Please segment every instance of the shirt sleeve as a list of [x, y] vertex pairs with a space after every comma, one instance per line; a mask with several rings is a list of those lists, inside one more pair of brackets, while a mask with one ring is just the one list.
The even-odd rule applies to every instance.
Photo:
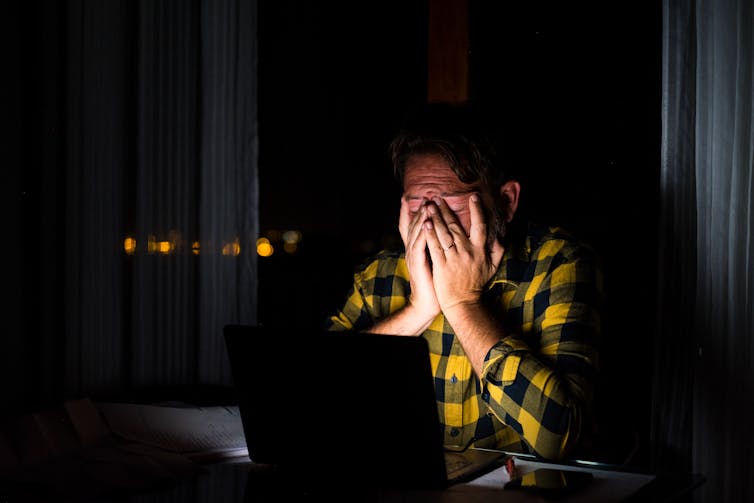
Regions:
[[408, 295], [408, 272], [401, 254], [394, 252], [381, 252], [375, 256], [370, 258], [356, 268], [352, 285], [346, 297], [343, 307], [327, 319], [325, 325], [326, 329], [336, 331], [352, 330], [357, 331], [365, 330], [374, 325], [376, 321], [392, 313], [404, 306]]
[[[532, 337], [509, 335], [493, 346], [486, 356], [482, 375], [483, 397], [492, 412], [499, 420], [513, 428], [536, 454], [547, 459], [558, 459], [567, 455], [582, 433], [586, 414], [592, 399], [597, 360], [596, 342], [600, 329], [601, 279], [596, 261], [593, 257], [585, 256], [569, 259], [560, 256], [553, 260], [547, 272], [541, 275], [541, 281], [532, 282], [526, 295], [533, 313]], [[524, 341], [534, 341], [531, 345]]]
[[354, 284], [349, 291], [344, 306], [333, 315], [326, 320], [325, 329], [335, 331], [358, 330], [365, 329], [373, 324], [372, 319], [368, 312], [364, 297], [359, 286], [359, 276], [357, 275]]
[[351, 330], [356, 331], [367, 329], [372, 326], [380, 313], [375, 310], [375, 304], [378, 308], [382, 305], [378, 300], [379, 286], [387, 282], [381, 276], [380, 261], [376, 259], [368, 262], [366, 266], [358, 267], [353, 276], [353, 283], [347, 294], [343, 307], [336, 312], [326, 320], [325, 326], [326, 330], [339, 331]]

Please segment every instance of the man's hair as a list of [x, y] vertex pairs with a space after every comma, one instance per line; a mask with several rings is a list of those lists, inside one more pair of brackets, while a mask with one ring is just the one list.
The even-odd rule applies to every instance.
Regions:
[[432, 154], [442, 156], [461, 181], [467, 183], [481, 182], [484, 187], [492, 189], [501, 185], [506, 181], [505, 174], [500, 165], [496, 149], [485, 120], [473, 107], [467, 104], [459, 105], [443, 103], [431, 103], [424, 106], [408, 118], [390, 144], [390, 154], [394, 175], [402, 185], [407, 161], [411, 156]]

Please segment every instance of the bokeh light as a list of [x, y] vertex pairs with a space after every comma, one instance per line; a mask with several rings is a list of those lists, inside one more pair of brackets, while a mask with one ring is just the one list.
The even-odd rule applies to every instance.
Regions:
[[129, 236], [125, 238], [124, 243], [124, 249], [126, 254], [129, 255], [134, 255], [136, 248], [137, 243], [135, 238]]
[[274, 248], [269, 239], [265, 237], [259, 237], [256, 242], [256, 246], [258, 255], [263, 257], [267, 257], [271, 256], [274, 252]]

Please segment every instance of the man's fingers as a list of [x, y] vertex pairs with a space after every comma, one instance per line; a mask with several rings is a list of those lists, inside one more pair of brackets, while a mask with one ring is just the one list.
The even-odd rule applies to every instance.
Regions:
[[426, 236], [423, 230], [423, 225], [420, 223], [415, 226], [415, 231], [412, 235], [412, 239], [410, 242], [410, 251], [414, 260], [422, 263], [426, 262], [426, 256], [425, 251], [427, 244]]
[[487, 238], [487, 224], [483, 211], [481, 199], [478, 194], [472, 194], [469, 198], [470, 228], [470, 233], [469, 238], [474, 246], [485, 246]]
[[434, 204], [430, 206], [430, 212], [435, 231], [435, 234], [443, 251], [448, 251], [455, 246], [463, 242], [466, 237], [465, 233], [455, 214], [441, 198], [434, 198]]
[[434, 263], [445, 262], [445, 255], [443, 249], [436, 232], [436, 228], [432, 220], [427, 220], [422, 226], [427, 245], [431, 258]]
[[411, 217], [408, 225], [407, 236], [407, 244], [415, 241], [417, 237], [421, 235], [422, 231], [422, 225], [423, 221], [427, 218], [426, 213], [424, 209], [420, 209], [413, 217]]

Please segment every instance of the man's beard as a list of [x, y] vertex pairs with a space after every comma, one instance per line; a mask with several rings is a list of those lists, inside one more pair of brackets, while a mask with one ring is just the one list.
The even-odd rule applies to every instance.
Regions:
[[502, 244], [506, 233], [506, 220], [502, 210], [499, 205], [495, 205], [491, 210], [487, 208], [488, 217], [487, 248], [491, 251], [494, 241], [497, 240]]

